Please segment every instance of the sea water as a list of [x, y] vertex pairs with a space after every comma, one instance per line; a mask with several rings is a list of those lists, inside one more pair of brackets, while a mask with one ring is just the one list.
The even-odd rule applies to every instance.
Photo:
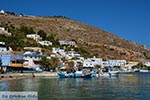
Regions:
[[10, 92], [17, 91], [26, 91], [24, 92], [33, 91], [38, 92], [38, 100], [150, 100], [150, 73], [130, 73], [126, 74], [120, 74], [119, 77], [103, 77], [87, 79], [79, 78], [62, 79], [52, 78], [44, 77], [46, 78], [32, 78], [15, 80], [0, 82], [0, 91], [12, 91]]

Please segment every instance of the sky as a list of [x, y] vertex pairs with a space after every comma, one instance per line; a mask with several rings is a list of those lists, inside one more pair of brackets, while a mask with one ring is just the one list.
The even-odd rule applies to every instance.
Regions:
[[73, 20], [74, 20], [97, 27], [104, 30], [114, 34], [127, 40], [133, 41], [134, 42], [138, 44], [144, 44], [148, 49], [150, 46], [150, 0], [1, 0], [0, 3], [0, 9], [2, 9], [5, 11], [10, 11], [14, 12], [18, 14], [21, 13], [25, 15], [29, 15], [48, 16], [65, 16]]

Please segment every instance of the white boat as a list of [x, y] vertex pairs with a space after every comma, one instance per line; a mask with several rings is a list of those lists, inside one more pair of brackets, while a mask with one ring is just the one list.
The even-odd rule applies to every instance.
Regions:
[[149, 72], [149, 70], [140, 70], [140, 72]]
[[108, 74], [112, 77], [118, 77], [119, 75], [119, 71], [110, 71], [109, 73], [111, 74]]
[[99, 75], [99, 76], [106, 77], [118, 77], [119, 75], [119, 71], [111, 71], [109, 70], [105, 72], [102, 70], [100, 70]]
[[79, 70], [72, 72], [68, 72], [66, 71], [66, 67], [61, 67], [63, 68], [59, 68], [61, 69], [57, 72], [58, 78], [92, 78], [93, 74], [88, 72], [86, 71], [88, 70], [84, 70], [78, 71]]

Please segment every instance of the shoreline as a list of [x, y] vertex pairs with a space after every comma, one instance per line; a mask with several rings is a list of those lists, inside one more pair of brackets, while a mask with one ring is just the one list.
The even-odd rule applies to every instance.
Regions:
[[13, 80], [19, 79], [30, 78], [42, 77], [46, 77], [55, 78], [57, 77], [57, 73], [55, 72], [43, 72], [41, 73], [13, 73], [9, 74], [11, 73], [7, 74], [0, 74], [0, 82], [8, 81]]

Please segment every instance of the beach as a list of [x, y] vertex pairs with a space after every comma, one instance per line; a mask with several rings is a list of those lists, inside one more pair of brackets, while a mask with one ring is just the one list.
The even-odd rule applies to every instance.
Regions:
[[56, 72], [42, 72], [40, 73], [14, 73], [4, 74], [0, 74], [0, 82], [11, 80], [19, 79], [28, 78], [41, 77], [47, 77], [56, 78], [57, 76]]

